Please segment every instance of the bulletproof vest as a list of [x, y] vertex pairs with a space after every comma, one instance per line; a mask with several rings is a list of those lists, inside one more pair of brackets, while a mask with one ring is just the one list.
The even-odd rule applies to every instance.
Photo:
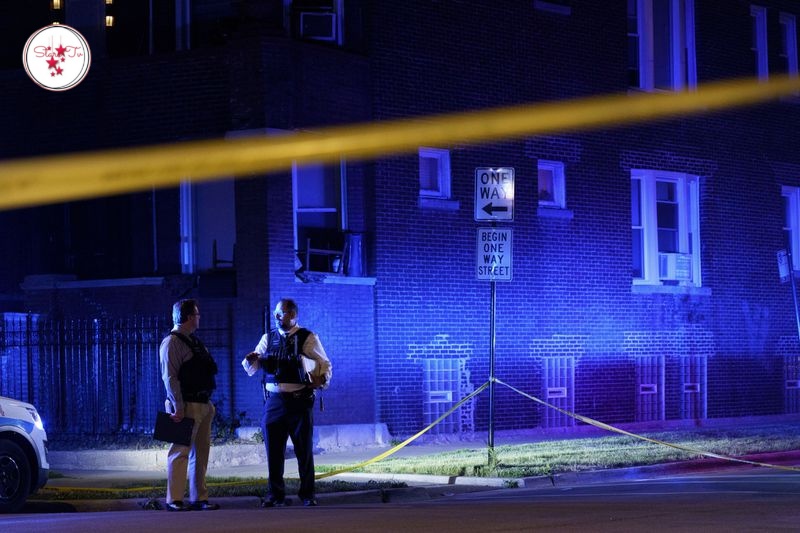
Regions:
[[262, 365], [265, 371], [264, 382], [269, 383], [296, 383], [300, 384], [307, 383], [308, 379], [302, 362], [303, 346], [311, 333], [309, 329], [301, 328], [287, 339], [283, 337], [278, 330], [271, 330], [268, 335], [267, 349], [265, 354], [266, 364]]
[[215, 376], [218, 372], [218, 368], [210, 353], [200, 340], [194, 335], [188, 336], [173, 330], [170, 334], [176, 337], [186, 344], [191, 350], [193, 354], [192, 358], [182, 364], [179, 370], [178, 377], [181, 387], [181, 392], [183, 395], [204, 392], [212, 392], [216, 387]]

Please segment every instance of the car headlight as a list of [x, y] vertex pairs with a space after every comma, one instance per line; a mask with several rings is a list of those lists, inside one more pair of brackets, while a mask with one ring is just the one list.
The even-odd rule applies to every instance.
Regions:
[[43, 423], [36, 409], [28, 408], [26, 408], [30, 414], [35, 426], [40, 430], [44, 430]]

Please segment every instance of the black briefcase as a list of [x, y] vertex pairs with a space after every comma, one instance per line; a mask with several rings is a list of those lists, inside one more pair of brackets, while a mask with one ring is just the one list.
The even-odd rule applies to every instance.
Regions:
[[165, 412], [158, 412], [157, 415], [153, 438], [157, 440], [189, 446], [191, 442], [191, 437], [194, 424], [194, 419], [190, 418], [183, 418], [179, 423], [172, 420], [169, 414]]

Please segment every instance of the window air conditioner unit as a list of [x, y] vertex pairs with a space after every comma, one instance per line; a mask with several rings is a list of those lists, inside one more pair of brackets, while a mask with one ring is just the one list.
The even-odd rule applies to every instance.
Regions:
[[672, 253], [659, 253], [659, 279], [671, 281], [692, 281], [692, 258], [691, 254]]
[[324, 41], [336, 41], [336, 14], [327, 12], [300, 12], [300, 33], [303, 38]]

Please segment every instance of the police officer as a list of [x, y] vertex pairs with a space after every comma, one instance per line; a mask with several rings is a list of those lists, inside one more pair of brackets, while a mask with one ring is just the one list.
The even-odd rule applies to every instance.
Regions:
[[304, 506], [316, 506], [314, 479], [313, 434], [313, 410], [316, 388], [327, 388], [331, 377], [331, 364], [317, 335], [297, 325], [298, 309], [295, 300], [284, 298], [278, 302], [273, 313], [276, 328], [263, 335], [253, 352], [249, 353], [241, 363], [249, 376], [254, 375], [259, 368], [264, 369], [262, 382], [265, 396], [265, 410], [262, 426], [268, 462], [268, 495], [263, 507], [281, 507], [290, 503], [285, 499], [284, 466], [287, 438], [291, 438], [298, 464], [300, 483], [298, 495]]
[[[167, 468], [167, 488], [166, 507], [167, 511], [216, 510], [220, 505], [208, 502], [208, 491], [205, 480], [210, 447], [211, 424], [215, 415], [215, 407], [209, 398], [216, 387], [215, 378], [218, 370], [214, 359], [203, 344], [194, 334], [200, 324], [200, 314], [196, 299], [184, 299], [173, 304], [173, 317], [174, 327], [168, 336], [164, 338], [160, 346], [160, 360], [161, 374], [167, 394], [166, 409], [176, 423], [186, 417], [194, 420], [190, 446], [173, 443], [168, 451]], [[189, 489], [190, 501], [188, 505], [184, 504], [183, 499], [186, 487], [187, 469], [189, 474]]]

